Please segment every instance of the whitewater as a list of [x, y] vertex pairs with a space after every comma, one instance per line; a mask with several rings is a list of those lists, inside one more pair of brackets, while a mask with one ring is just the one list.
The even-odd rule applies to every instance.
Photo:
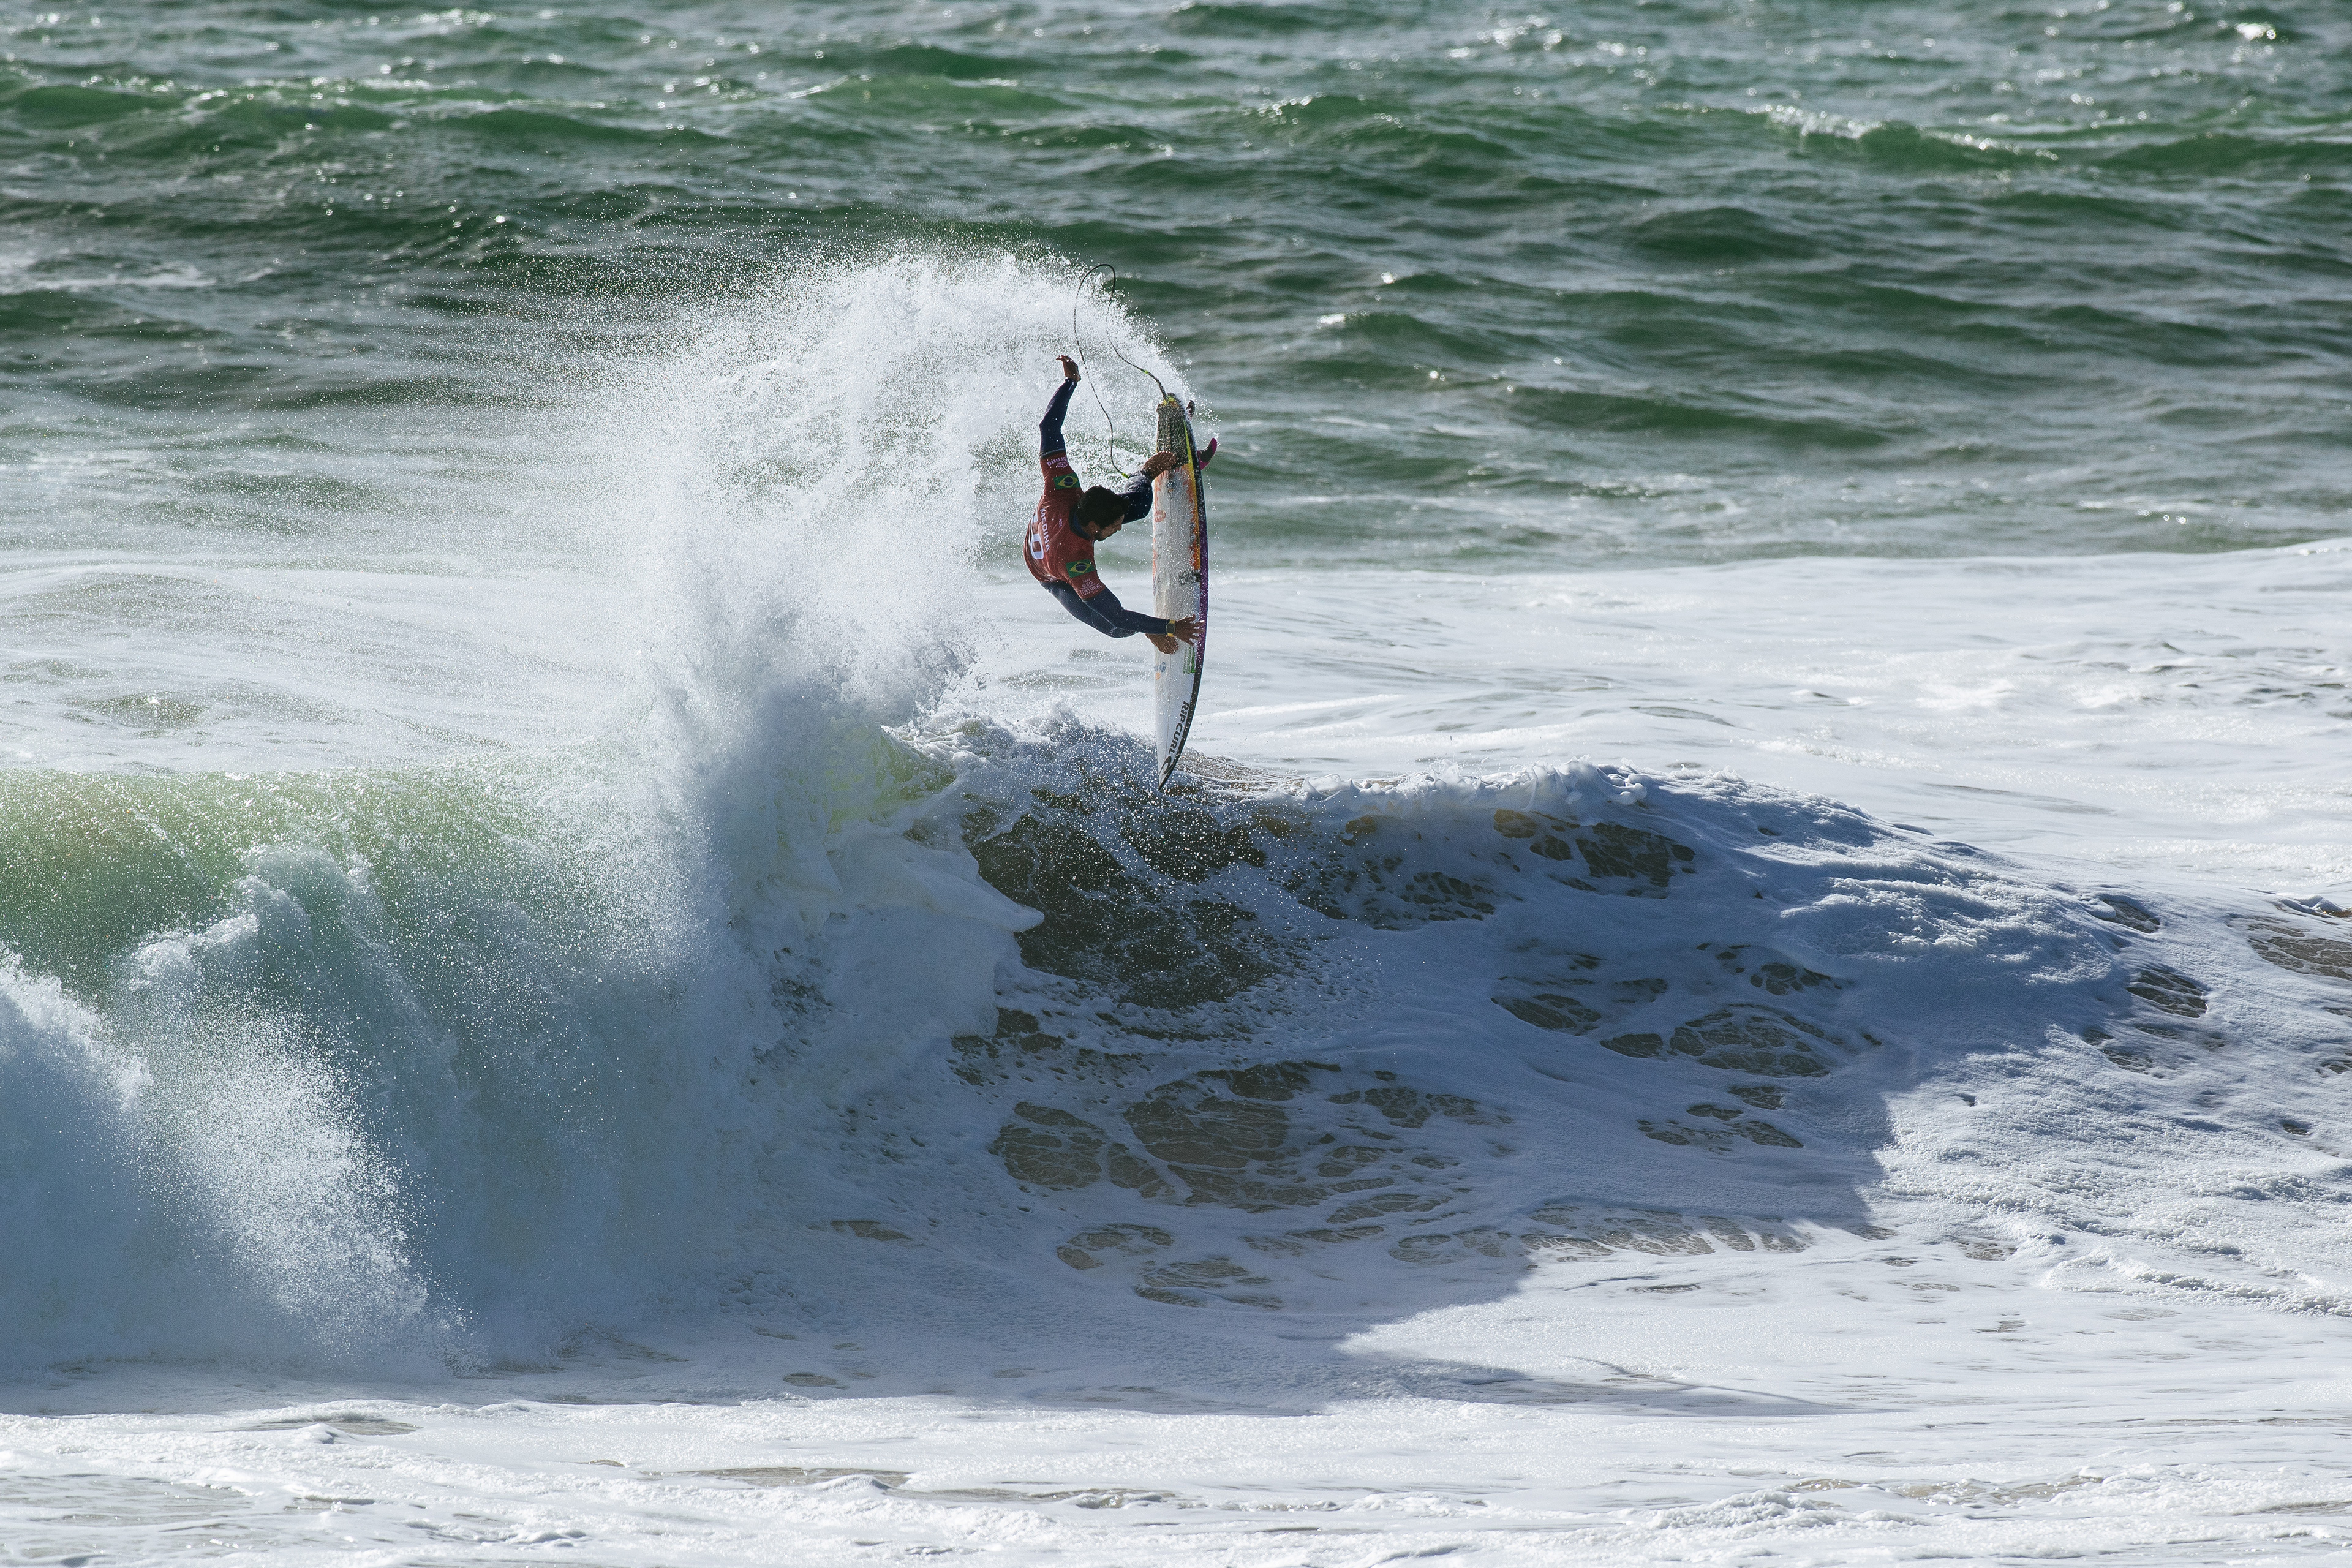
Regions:
[[[2346, 201], [2338, 20], [2166, 10], [1893, 12], [1869, 45], [1819, 7], [1601, 11], [1582, 19], [1311, 5], [1181, 6], [1152, 41], [1085, 5], [744, 11], [43, 13], [9, 18], [0, 321], [19, 403], [0, 416], [0, 1562], [746, 1564], [976, 1555], [1018, 1563], [2233, 1562], [2352, 1561], [2342, 1346], [2352, 1307], [2352, 840], [2342, 736], [2352, 715], [2352, 539], [2341, 531], [2342, 267], [2317, 238]], [[1022, 571], [1039, 415], [1066, 351], [1087, 363], [1068, 436], [1089, 479], [1140, 459], [1160, 376], [1223, 444], [1209, 473], [1218, 635], [1184, 770], [1154, 790], [1148, 655], [1070, 621]], [[2103, 236], [2162, 216], [2211, 261], [2301, 279], [2225, 347], [2246, 293], [2108, 255]], [[1962, 279], [1960, 208], [2041, 233], [2046, 271], [1999, 299]], [[1090, 179], [1110, 216], [1036, 217], [976, 192], [1047, 168]], [[1150, 545], [1122, 538], [1101, 569], [1135, 603]]]

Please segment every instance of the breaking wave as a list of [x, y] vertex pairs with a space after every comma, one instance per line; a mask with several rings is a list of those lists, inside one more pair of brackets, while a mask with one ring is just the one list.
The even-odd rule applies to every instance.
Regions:
[[[2299, 1310], [2348, 1310], [2332, 1129], [2310, 1106], [2352, 1067], [2352, 942], [2336, 910], [2074, 886], [1843, 807], [1725, 777], [1673, 783], [1574, 761], [1500, 777], [1312, 783], [1200, 762], [1162, 798], [1142, 742], [1069, 715], [1024, 728], [991, 718], [953, 630], [977, 563], [1003, 548], [1032, 484], [1023, 410], [1070, 301], [1057, 265], [895, 260], [779, 285], [758, 319], [705, 321], [677, 361], [608, 386], [613, 517], [644, 543], [640, 717], [627, 734], [526, 760], [290, 776], [7, 774], [0, 894], [0, 1195], [13, 1260], [0, 1278], [0, 1347], [18, 1368], [110, 1356], [413, 1372], [540, 1363], [646, 1318], [909, 1283], [941, 1266], [1097, 1312], [1387, 1313], [1506, 1288], [1528, 1261], [1730, 1249], [1799, 1251], [1842, 1229], [1989, 1258], [2025, 1254], [2111, 1289], [2222, 1289]], [[877, 496], [922, 518], [876, 563]], [[1086, 329], [1147, 357], [1153, 346], [1098, 300]]]

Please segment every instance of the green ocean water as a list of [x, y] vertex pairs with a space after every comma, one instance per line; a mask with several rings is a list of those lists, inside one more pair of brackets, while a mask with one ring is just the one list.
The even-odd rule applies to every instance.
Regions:
[[1166, 344], [1226, 442], [1220, 501], [1225, 562], [1564, 568], [1808, 554], [2229, 550], [2340, 534], [2352, 480], [2342, 441], [2352, 402], [2352, 15], [2340, 6], [2124, 0], [2061, 4], [1609, 3], [1542, 10], [1297, 0], [1189, 5], [578, 5], [421, 12], [292, 2], [9, 11], [0, 27], [0, 537], [16, 551], [218, 552], [272, 560], [382, 561], [461, 516], [473, 546], [510, 558], [552, 548], [530, 502], [549, 443], [533, 425], [577, 388], [774, 278], [889, 254], [1114, 265], [1124, 307]]

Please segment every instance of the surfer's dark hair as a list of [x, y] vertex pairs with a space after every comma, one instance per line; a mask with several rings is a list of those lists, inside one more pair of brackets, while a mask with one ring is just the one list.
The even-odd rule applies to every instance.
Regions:
[[1074, 510], [1074, 520], [1097, 526], [1123, 521], [1126, 508], [1125, 498], [1105, 486], [1093, 486], [1085, 491]]

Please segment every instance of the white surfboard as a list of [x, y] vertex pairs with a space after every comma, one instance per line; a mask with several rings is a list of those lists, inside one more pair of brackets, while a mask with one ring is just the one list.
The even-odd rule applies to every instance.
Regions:
[[1192, 616], [1198, 627], [1193, 640], [1172, 654], [1154, 653], [1155, 732], [1160, 784], [1163, 789], [1181, 757], [1199, 695], [1209, 609], [1205, 500], [1186, 405], [1171, 395], [1159, 405], [1157, 450], [1179, 453], [1185, 461], [1155, 479], [1153, 522], [1153, 614], [1167, 620]]

